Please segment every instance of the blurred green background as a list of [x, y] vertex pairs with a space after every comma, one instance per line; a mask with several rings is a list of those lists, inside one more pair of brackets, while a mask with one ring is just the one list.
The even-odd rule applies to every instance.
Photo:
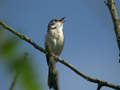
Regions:
[[[7, 71], [7, 76], [10, 78], [12, 78], [10, 88], [12, 84], [13, 83], [16, 76], [17, 74], [17, 78], [15, 84], [14, 89], [10, 89], [13, 90], [43, 90], [42, 83], [41, 81], [37, 81], [42, 77], [42, 75], [38, 77], [37, 72], [34, 71], [36, 71], [34, 67], [34, 63], [31, 62], [35, 59], [33, 58], [35, 57], [31, 56], [31, 53], [29, 53], [26, 51], [20, 50], [22, 42], [18, 39], [19, 38], [15, 36], [10, 34], [9, 32], [7, 33], [1, 26], [0, 28], [0, 63], [4, 65], [4, 69], [5, 67]], [[15, 89], [16, 88], [18, 89]]]

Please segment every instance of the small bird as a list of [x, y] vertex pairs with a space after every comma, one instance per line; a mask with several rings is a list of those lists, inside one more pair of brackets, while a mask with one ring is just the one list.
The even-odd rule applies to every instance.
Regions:
[[56, 18], [58, 19], [53, 19], [49, 22], [48, 27], [47, 33], [45, 39], [45, 48], [48, 53], [47, 55], [46, 53], [46, 57], [49, 70], [48, 71], [48, 85], [50, 89], [53, 88], [55, 90], [59, 90], [58, 79], [58, 71], [56, 67], [56, 61], [54, 57], [51, 55], [53, 54], [57, 56], [61, 56], [60, 55], [63, 49], [64, 45], [64, 39], [63, 28], [64, 18]]

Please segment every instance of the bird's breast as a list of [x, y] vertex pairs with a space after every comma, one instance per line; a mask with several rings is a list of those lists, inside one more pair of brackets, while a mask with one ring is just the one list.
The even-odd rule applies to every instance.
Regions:
[[49, 46], [56, 55], [60, 55], [61, 52], [63, 48], [64, 44], [64, 37], [63, 32], [51, 31], [48, 35], [47, 33], [47, 38], [46, 36], [48, 46]]

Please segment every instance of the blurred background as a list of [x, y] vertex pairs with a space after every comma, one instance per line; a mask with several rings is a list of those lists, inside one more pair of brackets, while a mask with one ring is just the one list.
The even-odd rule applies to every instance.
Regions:
[[[47, 29], [47, 24], [51, 19], [56, 18], [66, 17], [66, 21], [64, 25], [65, 45], [61, 57], [65, 59], [77, 68], [82, 72], [90, 76], [111, 82], [120, 85], [120, 73], [119, 53], [115, 35], [111, 17], [109, 11], [107, 7], [104, 3], [104, 0], [0, 0], [0, 21], [3, 21], [13, 28], [18, 32], [24, 34], [29, 37], [42, 47], [44, 47], [44, 37], [46, 33]], [[49, 90], [47, 85], [47, 81], [48, 67], [46, 62], [45, 55], [34, 48], [29, 44], [7, 31], [0, 26], [0, 90], [9, 90], [11, 84], [17, 72], [19, 74], [14, 90]], [[92, 83], [87, 81], [81, 77], [76, 74], [68, 68], [58, 62], [57, 67], [59, 71], [59, 78], [60, 90], [96, 90], [97, 84]], [[120, 16], [120, 1], [116, 0], [117, 7], [119, 16]], [[103, 86], [101, 90], [114, 90]], [[27, 55], [25, 54], [27, 51]]]

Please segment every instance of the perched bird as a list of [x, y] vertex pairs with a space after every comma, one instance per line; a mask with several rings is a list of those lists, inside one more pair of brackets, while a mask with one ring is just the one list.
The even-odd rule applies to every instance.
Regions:
[[56, 68], [56, 61], [54, 57], [51, 55], [53, 54], [57, 56], [61, 56], [60, 55], [63, 49], [64, 45], [64, 39], [63, 28], [64, 18], [56, 18], [58, 19], [53, 19], [49, 22], [48, 27], [47, 33], [45, 39], [45, 48], [48, 53], [47, 55], [46, 53], [46, 57], [49, 70], [48, 71], [48, 84], [49, 88], [53, 88], [55, 90], [59, 90], [58, 79], [58, 72]]

